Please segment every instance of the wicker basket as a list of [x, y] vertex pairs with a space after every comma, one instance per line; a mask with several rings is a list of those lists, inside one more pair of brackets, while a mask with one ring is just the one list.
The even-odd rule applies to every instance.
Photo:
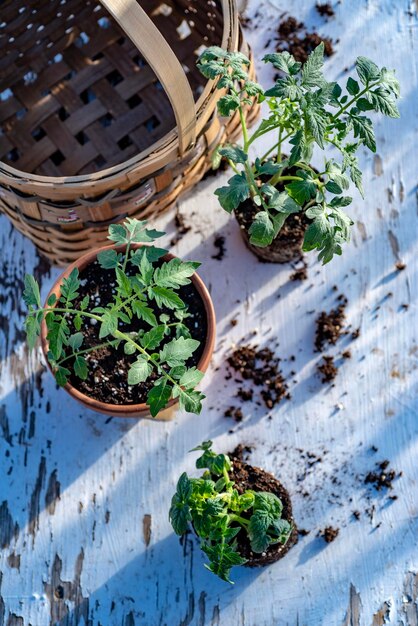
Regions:
[[[16, 228], [29, 237], [44, 255], [59, 265], [67, 264], [94, 246], [105, 243], [108, 225], [127, 216], [149, 217], [171, 206], [180, 194], [199, 181], [210, 165], [210, 153], [218, 142], [233, 139], [240, 130], [239, 119], [220, 120], [215, 112], [219, 93], [212, 82], [206, 83], [196, 68], [196, 58], [203, 45], [216, 45], [248, 52], [240, 34], [235, 0], [139, 0], [64, 0], [6, 0], [1, 7], [0, 42], [3, 50], [0, 69], [0, 209], [9, 216]], [[256, 118], [257, 108], [247, 110], [249, 124]]]

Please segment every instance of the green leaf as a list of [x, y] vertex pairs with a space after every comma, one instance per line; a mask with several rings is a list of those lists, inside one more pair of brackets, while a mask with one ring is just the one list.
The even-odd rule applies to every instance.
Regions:
[[391, 71], [384, 67], [381, 71], [381, 81], [387, 89], [389, 89], [394, 95], [397, 99], [400, 95], [400, 85], [393, 71]]
[[366, 112], [374, 109], [374, 107], [366, 98], [360, 97], [356, 102], [356, 107], [359, 111], [364, 112]]
[[40, 333], [40, 320], [38, 315], [31, 314], [26, 317], [25, 324], [25, 330], [26, 332], [28, 345], [30, 350], [31, 350], [35, 347], [38, 337]]
[[118, 255], [115, 249], [108, 249], [102, 251], [97, 254], [97, 259], [101, 267], [105, 269], [113, 269], [117, 267], [118, 263]]
[[362, 83], [366, 85], [371, 82], [379, 80], [381, 73], [377, 65], [367, 58], [360, 55], [356, 60], [356, 69], [359, 77]]
[[292, 76], [286, 76], [276, 81], [275, 86], [266, 91], [265, 94], [266, 97], [279, 97], [288, 98], [292, 101], [296, 101], [303, 97], [303, 90], [299, 85], [296, 79]]
[[163, 263], [160, 267], [155, 270], [154, 277], [154, 281], [159, 287], [176, 288], [189, 284], [190, 284], [190, 277], [194, 274], [196, 269], [200, 266], [200, 263], [194, 262], [184, 262], [177, 258], [174, 258], [167, 262]]
[[165, 344], [163, 348], [160, 352], [161, 361], [166, 363], [171, 367], [184, 364], [193, 354], [200, 344], [200, 342], [194, 339], [187, 339], [180, 337], [170, 341], [169, 343]]
[[154, 387], [148, 392], [147, 399], [147, 404], [149, 405], [151, 414], [154, 417], [166, 406], [171, 396], [172, 389], [168, 383], [167, 379], [165, 377], [160, 379]]
[[131, 305], [134, 313], [138, 318], [143, 320], [153, 327], [158, 325], [156, 317], [152, 309], [143, 302], [139, 300], [134, 300]]
[[238, 146], [228, 145], [219, 149], [219, 154], [229, 160], [237, 164], [238, 163], [245, 164], [248, 159], [248, 155], [244, 151], [243, 149]]
[[289, 196], [292, 198], [301, 206], [307, 202], [315, 197], [317, 188], [315, 184], [310, 177], [300, 181], [293, 181], [285, 187], [286, 190]]
[[136, 250], [131, 252], [130, 261], [133, 265], [140, 267], [142, 258], [145, 255], [150, 263], [153, 263], [169, 252], [166, 249], [158, 248], [154, 246], [142, 246]]
[[347, 81], [347, 83], [346, 87], [349, 94], [354, 96], [358, 94], [360, 90], [360, 87], [357, 81], [356, 82], [353, 78], [349, 77]]
[[217, 575], [223, 580], [232, 584], [234, 583], [230, 580], [230, 571], [233, 565], [242, 565], [247, 562], [246, 559], [239, 554], [235, 545], [230, 545], [226, 543], [220, 543], [212, 545], [203, 541], [201, 545], [202, 550], [206, 553], [210, 561], [209, 565], [205, 567]]
[[298, 73], [302, 65], [301, 63], [296, 61], [294, 57], [287, 51], [284, 51], [280, 53], [274, 53], [265, 55], [262, 60], [266, 63], [268, 62], [272, 64], [275, 68], [287, 74], [294, 75]]
[[69, 328], [65, 318], [54, 317], [52, 313], [49, 313], [45, 318], [48, 330], [47, 339], [49, 343], [49, 348], [55, 360], [59, 360], [63, 354], [63, 347], [67, 342], [67, 337], [69, 333]]
[[324, 137], [327, 125], [327, 116], [322, 110], [312, 105], [305, 108], [305, 117], [306, 129], [312, 136], [320, 147], [324, 150]]
[[250, 540], [252, 550], [257, 553], [262, 553], [267, 550], [271, 542], [270, 538], [267, 531], [270, 525], [273, 521], [268, 511], [264, 510], [256, 510], [250, 518], [250, 521], [248, 527], [248, 536]]
[[57, 299], [56, 295], [55, 293], [51, 293], [47, 300], [47, 304], [50, 308], [51, 307], [56, 303]]
[[68, 338], [68, 344], [72, 349], [73, 351], [77, 351], [81, 346], [83, 342], [84, 337], [82, 332], [77, 332]]
[[114, 242], [115, 244], [120, 245], [128, 243], [128, 234], [126, 228], [121, 224], [110, 224], [108, 231], [110, 232], [107, 238]]
[[392, 93], [383, 87], [379, 87], [373, 91], [368, 93], [366, 97], [370, 102], [376, 110], [392, 118], [399, 118], [400, 114], [395, 102], [394, 102]]
[[151, 364], [147, 361], [146, 357], [139, 356], [137, 360], [131, 365], [128, 371], [128, 385], [135, 385], [140, 383], [146, 381], [152, 372], [152, 368]]
[[152, 264], [149, 260], [146, 254], [143, 254], [139, 265], [141, 278], [145, 286], [151, 285], [153, 279], [154, 269]]
[[63, 279], [61, 287], [61, 291], [62, 297], [66, 299], [67, 303], [73, 300], [79, 295], [78, 290], [80, 285], [79, 280], [79, 272], [78, 268], [74, 268], [68, 277]]
[[324, 63], [324, 44], [322, 41], [313, 51], [309, 56], [302, 69], [302, 79], [301, 84], [305, 87], [321, 87], [325, 81], [324, 80], [322, 72], [322, 68]]
[[165, 325], [158, 325], [142, 335], [139, 339], [140, 345], [146, 350], [153, 350], [159, 346], [165, 335]]
[[184, 372], [179, 381], [179, 384], [186, 389], [190, 389], [193, 388], [200, 383], [204, 375], [202, 372], [195, 367], [193, 367]]
[[215, 190], [215, 195], [217, 195], [220, 204], [229, 214], [250, 196], [250, 189], [244, 174], [240, 175], [235, 175], [228, 180], [228, 185]]
[[179, 396], [180, 408], [185, 410], [185, 411], [199, 415], [202, 409], [202, 402], [205, 398], [205, 395], [201, 392], [188, 389], [184, 390], [180, 389]]
[[358, 116], [352, 115], [351, 119], [353, 123], [354, 135], [355, 137], [359, 137], [363, 140], [365, 144], [372, 152], [376, 152], [376, 142], [372, 123], [370, 119], [364, 116]]
[[55, 377], [56, 381], [59, 386], [64, 386], [68, 383], [68, 378], [71, 374], [71, 372], [66, 368], [62, 366], [58, 366], [54, 372]]
[[218, 100], [217, 107], [220, 115], [224, 117], [230, 117], [231, 113], [238, 109], [240, 105], [240, 99], [237, 95], [233, 94], [228, 94], [223, 96]]
[[132, 343], [126, 342], [124, 345], [124, 353], [128, 355], [131, 355], [135, 353], [137, 349]]
[[150, 243], [156, 239], [163, 236], [165, 233], [160, 231], [147, 229], [145, 227], [147, 222], [139, 220], [135, 218], [131, 218], [127, 217], [123, 225], [126, 230], [128, 234], [128, 241], [131, 243]]
[[103, 320], [100, 328], [99, 335], [100, 339], [104, 338], [109, 335], [112, 335], [118, 328], [118, 314], [107, 310], [103, 315], [102, 320]]
[[328, 181], [325, 186], [327, 190], [331, 193], [336, 194], [340, 194], [342, 193], [342, 189], [341, 188], [336, 182], [332, 181]]
[[23, 297], [24, 301], [28, 307], [32, 306], [37, 308], [41, 308], [40, 292], [38, 284], [35, 279], [32, 275], [26, 274], [24, 280], [25, 290], [24, 288]]
[[169, 518], [175, 533], [181, 535], [187, 531], [189, 523], [192, 519], [190, 508], [188, 503], [192, 493], [192, 482], [184, 472], [180, 477], [177, 484], [176, 493], [173, 495], [169, 512]]
[[272, 518], [276, 518], [280, 517], [282, 513], [283, 507], [281, 500], [273, 493], [269, 492], [254, 492], [254, 504], [253, 506], [254, 510], [263, 510], [268, 512]]
[[339, 207], [334, 207], [332, 212], [330, 214], [334, 221], [336, 226], [340, 232], [341, 236], [344, 241], [350, 241], [351, 227], [354, 223], [350, 217]]
[[260, 247], [265, 247], [271, 244], [273, 240], [275, 232], [273, 223], [268, 212], [266, 211], [259, 211], [256, 215], [248, 231], [250, 238], [250, 243]]
[[175, 309], [184, 308], [185, 304], [177, 294], [173, 291], [167, 288], [161, 287], [159, 286], [149, 287], [149, 297], [155, 299], [158, 308], [162, 308], [164, 306], [170, 309]]
[[343, 207], [347, 206], [352, 203], [352, 198], [347, 196], [348, 197], [334, 197], [329, 204], [330, 207]]
[[130, 280], [128, 276], [121, 269], [117, 267], [116, 270], [116, 279], [118, 287], [118, 291], [121, 298], [129, 298], [132, 293], [132, 288]]
[[88, 370], [87, 363], [85, 358], [81, 356], [77, 356], [74, 361], [74, 371], [77, 376], [82, 380], [86, 380], [88, 375]]

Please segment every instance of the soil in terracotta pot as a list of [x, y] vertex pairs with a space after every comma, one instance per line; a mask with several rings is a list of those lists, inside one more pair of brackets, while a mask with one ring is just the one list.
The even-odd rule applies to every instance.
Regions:
[[252, 551], [246, 534], [243, 530], [237, 535], [238, 551], [244, 558], [248, 559], [246, 566], [252, 567], [268, 565], [284, 557], [287, 552], [298, 542], [298, 532], [293, 518], [291, 502], [288, 492], [278, 480], [271, 474], [257, 467], [254, 467], [240, 460], [239, 455], [234, 457], [235, 451], [230, 454], [233, 465], [230, 474], [231, 479], [236, 483], [236, 489], [240, 494], [249, 489], [256, 491], [272, 492], [280, 499], [283, 505], [283, 509], [282, 518], [288, 521], [293, 527], [293, 531], [286, 544], [277, 544], [270, 546], [265, 553], [256, 553]]
[[[136, 355], [125, 355], [122, 342], [118, 349], [106, 347], [85, 354], [88, 365], [88, 378], [84, 381], [72, 373], [68, 381], [77, 389], [88, 396], [105, 403], [117, 405], [144, 404], [148, 393], [158, 375], [154, 372], [146, 382], [131, 386], [127, 382], [128, 368], [136, 359]], [[77, 306], [85, 295], [89, 295], [94, 306], [105, 306], [114, 298], [115, 280], [113, 271], [102, 269], [96, 261], [80, 272], [80, 294], [75, 302]], [[197, 365], [203, 353], [207, 332], [207, 319], [203, 301], [192, 283], [181, 288], [177, 293], [187, 306], [190, 314], [184, 321], [190, 332], [193, 339], [200, 341], [200, 345], [187, 363], [189, 367]], [[84, 319], [81, 330], [84, 336], [82, 349], [99, 344], [107, 340], [99, 339], [99, 324]], [[148, 331], [152, 327], [135, 317], [130, 324], [119, 322], [119, 329], [125, 332], [144, 330]], [[154, 301], [150, 301], [149, 305], [157, 316], [164, 313], [170, 316], [170, 323], [177, 321], [171, 310], [164, 308], [158, 309]], [[173, 334], [163, 340], [161, 347], [174, 338]], [[70, 359], [65, 365], [70, 369], [72, 364]], [[71, 333], [76, 331], [70, 322]]]

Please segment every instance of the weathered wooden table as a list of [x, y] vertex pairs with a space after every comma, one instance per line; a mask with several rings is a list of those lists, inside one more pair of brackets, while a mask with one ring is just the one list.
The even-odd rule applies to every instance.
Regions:
[[[212, 369], [203, 384], [209, 398], [200, 417], [179, 413], [171, 423], [106, 418], [81, 408], [57, 387], [36, 354], [27, 354], [23, 329], [22, 280], [25, 273], [35, 271], [46, 293], [58, 272], [39, 259], [33, 246], [1, 219], [0, 501], [0, 625], [17, 626], [155, 626], [159, 625], [264, 626], [376, 626], [384, 624], [418, 626], [418, 412], [417, 259], [418, 3], [411, 0], [343, 0], [335, 4], [336, 16], [327, 22], [316, 13], [313, 0], [299, 0], [292, 12], [322, 34], [337, 39], [335, 55], [326, 62], [329, 75], [335, 77], [361, 53], [396, 69], [402, 86], [401, 120], [377, 120], [378, 155], [362, 154], [367, 202], [356, 196], [352, 212], [356, 222], [353, 242], [329, 265], [322, 268], [310, 254], [307, 282], [289, 282], [291, 267], [262, 265], [243, 247], [236, 223], [218, 207], [213, 191], [222, 178], [206, 180], [178, 206], [191, 229], [174, 248], [179, 255], [202, 261], [201, 273], [211, 290], [218, 316], [218, 341]], [[204, 559], [192, 536], [181, 544], [170, 528], [167, 511], [177, 477], [183, 470], [193, 472], [195, 456], [186, 451], [210, 437], [221, 451], [231, 450], [237, 443], [252, 444], [251, 462], [277, 474], [292, 493], [298, 526], [309, 531], [283, 561], [263, 570], [236, 569], [234, 587], [219, 581], [203, 567]], [[284, 374], [288, 377], [292, 399], [283, 402], [271, 413], [247, 403], [240, 425], [224, 417], [224, 410], [235, 401], [236, 383], [225, 380], [224, 359], [230, 348], [256, 329], [251, 341], [270, 345], [277, 339]], [[334, 386], [322, 385], [315, 371], [320, 357], [313, 349], [316, 314], [334, 307], [338, 292], [348, 297], [347, 324], [362, 331], [356, 342], [347, 336], [332, 350], [340, 370]], [[259, 58], [289, 2], [282, 0], [251, 1], [248, 14], [259, 13], [248, 28], [248, 37]], [[364, 476], [385, 458], [400, 475], [389, 494], [364, 483]], [[225, 236], [226, 254], [222, 262], [215, 259], [214, 237]], [[339, 527], [339, 536], [328, 545], [318, 533], [327, 526]], [[172, 213], [159, 220], [157, 226], [168, 229], [167, 244], [174, 233]], [[352, 359], [340, 359], [341, 351], [350, 348]], [[403, 272], [395, 269], [397, 260], [407, 263]]]

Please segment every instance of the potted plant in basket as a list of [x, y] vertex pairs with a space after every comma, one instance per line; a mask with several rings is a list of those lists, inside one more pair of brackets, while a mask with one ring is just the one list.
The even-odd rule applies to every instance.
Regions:
[[[218, 47], [210, 47], [199, 57], [198, 68], [207, 78], [218, 79], [217, 87], [226, 91], [217, 103], [220, 115], [228, 116], [239, 110], [243, 136], [243, 146], [226, 145], [216, 150], [213, 163], [216, 168], [222, 158], [226, 158], [235, 173], [226, 185], [215, 191], [223, 208], [230, 213], [234, 211], [247, 246], [264, 261], [285, 262], [301, 255], [301, 251], [319, 250], [319, 259], [326, 263], [336, 254], [341, 254], [343, 243], [349, 241], [352, 221], [344, 210], [353, 200], [345, 194], [352, 182], [363, 196], [362, 175], [355, 152], [363, 145], [375, 153], [376, 145], [372, 122], [366, 114], [372, 110], [394, 118], [400, 117], [395, 101], [400, 95], [399, 84], [393, 72], [384, 68], [380, 69], [368, 58], [358, 57], [355, 64], [359, 80], [348, 77], [344, 91], [338, 83], [326, 81], [322, 73], [324, 46], [322, 42], [303, 65], [287, 52], [268, 54], [262, 59], [280, 72], [273, 88], [266, 90], [249, 79], [246, 70], [250, 61], [241, 53], [230, 53]], [[254, 98], [266, 102], [268, 114], [250, 136], [241, 110]], [[266, 134], [271, 136], [270, 147], [252, 163], [249, 158], [249, 150], [255, 141]], [[311, 163], [314, 145], [324, 151], [324, 167], [318, 172]], [[328, 155], [331, 148], [341, 160]], [[289, 154], [284, 154], [286, 142], [290, 143]]]
[[45, 356], [58, 384], [90, 408], [113, 415], [165, 417], [164, 410], [178, 404], [187, 411], [199, 414], [204, 395], [195, 389], [208, 366], [213, 350], [215, 334], [215, 319], [211, 299], [202, 281], [194, 272], [200, 263], [180, 260], [152, 243], [165, 233], [147, 229], [145, 222], [129, 218], [122, 224], [110, 224], [108, 237], [114, 244], [85, 254], [59, 277], [48, 296], [45, 305], [41, 305], [39, 287], [32, 275], [25, 276], [24, 299], [29, 309], [26, 321], [26, 328], [29, 346], [33, 348], [40, 334]]
[[169, 517], [174, 530], [177, 534], [182, 535], [188, 531], [190, 524], [201, 541], [201, 547], [209, 559], [208, 569], [225, 581], [230, 582], [230, 571], [233, 566], [244, 565], [252, 567], [270, 564], [283, 557], [297, 541], [297, 530], [293, 519], [290, 499], [287, 491], [275, 477], [261, 469], [247, 464], [236, 458], [230, 459], [228, 455], [215, 453], [212, 449], [212, 442], [207, 440], [193, 450], [203, 450], [202, 455], [196, 460], [196, 467], [205, 471], [200, 478], [189, 478], [185, 472], [181, 475], [172, 499]]

